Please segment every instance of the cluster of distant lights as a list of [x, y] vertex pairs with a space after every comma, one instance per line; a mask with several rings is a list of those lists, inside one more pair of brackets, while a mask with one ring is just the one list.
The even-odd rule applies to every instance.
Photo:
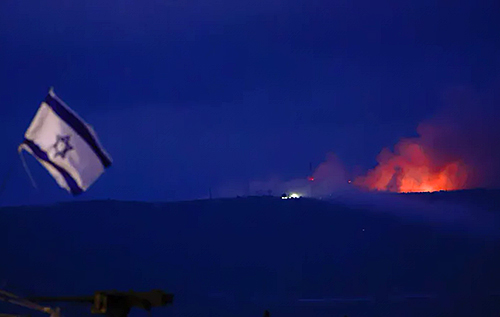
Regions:
[[284, 200], [289, 199], [298, 199], [302, 197], [300, 194], [296, 193], [291, 193], [291, 194], [287, 196], [283, 196], [280, 198]]
[[[288, 195], [285, 195], [281, 196], [282, 201], [283, 200], [294, 199], [298, 199], [302, 197], [302, 195], [298, 193], [294, 192]], [[308, 180], [312, 182], [313, 181], [315, 181], [315, 178], [311, 176], [312, 177], [308, 177]], [[348, 180], [348, 183], [351, 184], [351, 180]]]

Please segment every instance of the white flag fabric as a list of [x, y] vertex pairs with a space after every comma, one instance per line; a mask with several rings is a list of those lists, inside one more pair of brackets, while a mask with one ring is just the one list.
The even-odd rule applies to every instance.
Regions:
[[105, 169], [111, 166], [112, 160], [99, 143], [97, 136], [91, 127], [71, 109], [51, 90], [39, 108], [25, 135], [24, 141], [19, 147], [20, 152], [23, 148], [36, 158], [49, 172], [55, 179], [59, 185], [74, 195], [78, 195], [85, 191], [98, 179]]

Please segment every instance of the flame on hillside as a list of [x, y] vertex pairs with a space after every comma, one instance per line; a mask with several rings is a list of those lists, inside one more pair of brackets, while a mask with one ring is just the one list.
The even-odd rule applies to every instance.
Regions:
[[378, 165], [364, 176], [359, 177], [355, 179], [354, 184], [363, 188], [374, 190], [396, 192], [428, 192], [456, 190], [465, 188], [468, 173], [467, 167], [461, 160], [457, 160], [445, 162], [436, 162], [433, 158], [431, 150], [420, 144], [419, 139], [404, 139], [395, 146], [394, 152], [384, 148], [377, 158]]

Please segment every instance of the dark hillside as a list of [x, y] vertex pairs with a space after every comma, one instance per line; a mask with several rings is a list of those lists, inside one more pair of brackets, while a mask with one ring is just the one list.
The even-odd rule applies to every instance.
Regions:
[[[23, 295], [71, 295], [90, 294], [99, 289], [142, 290], [161, 288], [175, 294], [174, 306], [154, 311], [154, 316], [261, 316], [265, 308], [274, 316], [498, 316], [500, 312], [500, 243], [497, 239], [463, 230], [444, 230], [435, 223], [409, 221], [402, 217], [332, 202], [304, 199], [286, 201], [269, 197], [244, 198], [168, 203], [97, 201], [34, 207], [0, 208], [1, 259], [0, 264], [0, 286]], [[475, 210], [470, 208], [473, 218], [487, 212], [498, 211], [498, 191], [477, 191], [404, 196], [405, 201], [419, 200], [432, 207], [434, 200], [480, 206]], [[89, 307], [73, 306], [67, 311], [76, 316], [84, 316]], [[16, 307], [1, 306], [11, 312]]]

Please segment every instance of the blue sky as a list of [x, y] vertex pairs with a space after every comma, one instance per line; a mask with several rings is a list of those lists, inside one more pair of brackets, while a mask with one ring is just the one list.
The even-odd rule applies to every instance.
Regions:
[[41, 203], [71, 199], [33, 159], [27, 160], [41, 188], [38, 192], [31, 188], [16, 153], [16, 147], [49, 87], [54, 85], [56, 93], [95, 128], [115, 164], [81, 199], [107, 198], [145, 200], [172, 200], [197, 198], [206, 194], [208, 188], [273, 177], [289, 179], [308, 176], [310, 162], [316, 165], [323, 161], [328, 152], [334, 152], [346, 166], [367, 169], [376, 165], [375, 157], [383, 147], [393, 145], [402, 137], [415, 137], [417, 124], [433, 117], [443, 106], [443, 93], [455, 87], [468, 87], [473, 90], [481, 90], [497, 81], [500, 62], [497, 13], [500, 5], [495, 1], [326, 1], [142, 1], [50, 1], [45, 2], [3, 0], [0, 5], [0, 91], [3, 100], [0, 109], [1, 174], [6, 172], [10, 163], [15, 161], [15, 169], [0, 204]]

